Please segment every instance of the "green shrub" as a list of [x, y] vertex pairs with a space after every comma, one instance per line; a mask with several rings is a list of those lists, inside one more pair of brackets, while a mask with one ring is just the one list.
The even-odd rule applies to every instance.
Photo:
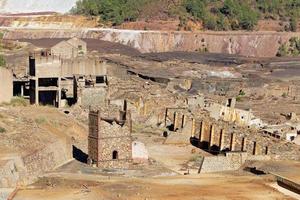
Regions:
[[282, 95], [283, 98], [286, 98], [288, 96], [287, 93], [284, 92]]
[[5, 133], [6, 131], [6, 129], [2, 127], [0, 127], [0, 133]]
[[239, 91], [239, 96], [245, 96], [247, 94], [242, 90]]
[[242, 96], [237, 96], [236, 99], [237, 102], [241, 102], [242, 100]]

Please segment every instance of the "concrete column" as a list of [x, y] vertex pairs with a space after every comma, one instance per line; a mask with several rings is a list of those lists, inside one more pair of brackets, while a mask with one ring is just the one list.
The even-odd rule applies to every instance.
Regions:
[[224, 142], [225, 130], [223, 129], [221, 129], [219, 141], [219, 145], [220, 151], [222, 151], [224, 147]]
[[173, 123], [174, 127], [173, 131], [177, 131], [176, 130], [178, 127], [178, 113], [176, 112], [174, 112], [174, 119]]
[[157, 124], [160, 124], [160, 114], [158, 114], [157, 117]]
[[127, 120], [129, 124], [128, 123], [130, 134], [132, 133], [132, 120], [131, 111], [128, 110], [127, 113], [127, 119], [125, 120]]
[[61, 106], [61, 77], [58, 77], [58, 108], [62, 107]]
[[164, 120], [164, 124], [166, 128], [167, 125], [168, 111], [168, 108], [166, 108], [165, 113]]
[[35, 104], [38, 105], [39, 105], [39, 85], [38, 81], [39, 83], [39, 78], [36, 78], [35, 81]]
[[253, 150], [252, 154], [255, 155], [257, 155], [257, 142], [255, 140], [253, 143]]
[[196, 124], [194, 123], [196, 123], [194, 118], [192, 118], [192, 122], [191, 135], [192, 138], [195, 137], [195, 128]]
[[235, 133], [233, 133], [231, 134], [230, 147], [230, 151], [234, 151], [235, 149]]
[[267, 145], [265, 148], [265, 153], [264, 151], [265, 155], [267, 155], [269, 154], [269, 149]]
[[203, 121], [202, 120], [201, 125], [199, 139], [200, 142], [204, 141], [205, 131], [205, 122]]
[[242, 152], [247, 151], [247, 146], [246, 148], [247, 144], [247, 138], [245, 137], [243, 138], [242, 139], [242, 144], [241, 151], [244, 151]]
[[209, 143], [209, 148], [213, 146], [214, 145], [214, 141], [215, 129], [214, 131], [215, 128], [213, 123], [211, 126], [210, 132]]
[[181, 128], [185, 128], [184, 127], [186, 123], [186, 117], [183, 113], [182, 117], [182, 121]]
[[24, 87], [26, 86], [22, 85], [21, 86], [21, 97], [24, 97]]

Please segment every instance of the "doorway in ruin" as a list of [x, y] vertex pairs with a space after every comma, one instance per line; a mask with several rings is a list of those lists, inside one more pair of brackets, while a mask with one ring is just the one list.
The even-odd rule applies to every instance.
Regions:
[[50, 105], [56, 107], [57, 105], [57, 91], [40, 91], [39, 94], [39, 104], [42, 105]]
[[118, 151], [113, 151], [112, 158], [113, 160], [117, 160], [118, 158]]

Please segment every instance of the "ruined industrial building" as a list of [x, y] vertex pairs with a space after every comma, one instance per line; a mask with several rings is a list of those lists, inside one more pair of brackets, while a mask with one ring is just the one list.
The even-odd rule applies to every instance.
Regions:
[[[300, 57], [276, 57], [279, 45], [300, 34], [296, 32], [223, 32], [161, 31], [100, 28], [92, 25], [94, 19], [82, 19], [78, 16], [62, 16], [49, 12], [29, 15], [20, 13], [2, 15], [0, 10], [0, 24], [3, 37], [0, 41], [0, 53], [6, 61], [0, 68], [0, 200], [75, 199], [89, 200], [100, 199], [144, 200], [169, 199], [300, 199]], [[83, 20], [80, 26], [75, 19]], [[198, 49], [205, 48], [205, 52]]]

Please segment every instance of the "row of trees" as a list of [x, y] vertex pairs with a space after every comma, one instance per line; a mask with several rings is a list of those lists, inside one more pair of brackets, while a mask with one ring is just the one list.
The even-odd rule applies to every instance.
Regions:
[[[181, 0], [179, 5], [176, 0], [161, 0], [164, 1], [169, 1], [174, 4], [165, 12], [172, 14], [176, 13], [177, 17], [183, 21], [191, 18], [202, 21], [205, 28], [215, 30], [234, 30], [243, 29], [252, 30], [260, 19], [279, 19], [285, 21], [290, 21], [290, 29], [295, 30], [298, 21], [300, 10], [300, 0], [226, 0], [222, 1], [216, 0]], [[73, 13], [82, 14], [92, 16], [100, 16], [103, 21], [110, 22], [114, 25], [118, 25], [125, 21], [135, 21], [140, 15], [145, 7], [152, 0], [79, 0], [75, 8], [71, 9]]]
[[100, 16], [103, 21], [110, 22], [114, 25], [118, 25], [124, 22], [125, 21], [135, 21], [138, 17], [142, 7], [144, 3], [145, 3], [149, 0], [79, 0], [76, 5], [71, 11], [72, 12], [76, 14], [83, 14], [89, 16]]
[[211, 0], [184, 0], [184, 6], [189, 14], [196, 19], [203, 22], [205, 28], [212, 30], [232, 30], [245, 29], [250, 30], [254, 28], [259, 18], [259, 13], [252, 9], [251, 5], [248, 1], [230, 0], [226, 0], [222, 3], [215, 1]]

